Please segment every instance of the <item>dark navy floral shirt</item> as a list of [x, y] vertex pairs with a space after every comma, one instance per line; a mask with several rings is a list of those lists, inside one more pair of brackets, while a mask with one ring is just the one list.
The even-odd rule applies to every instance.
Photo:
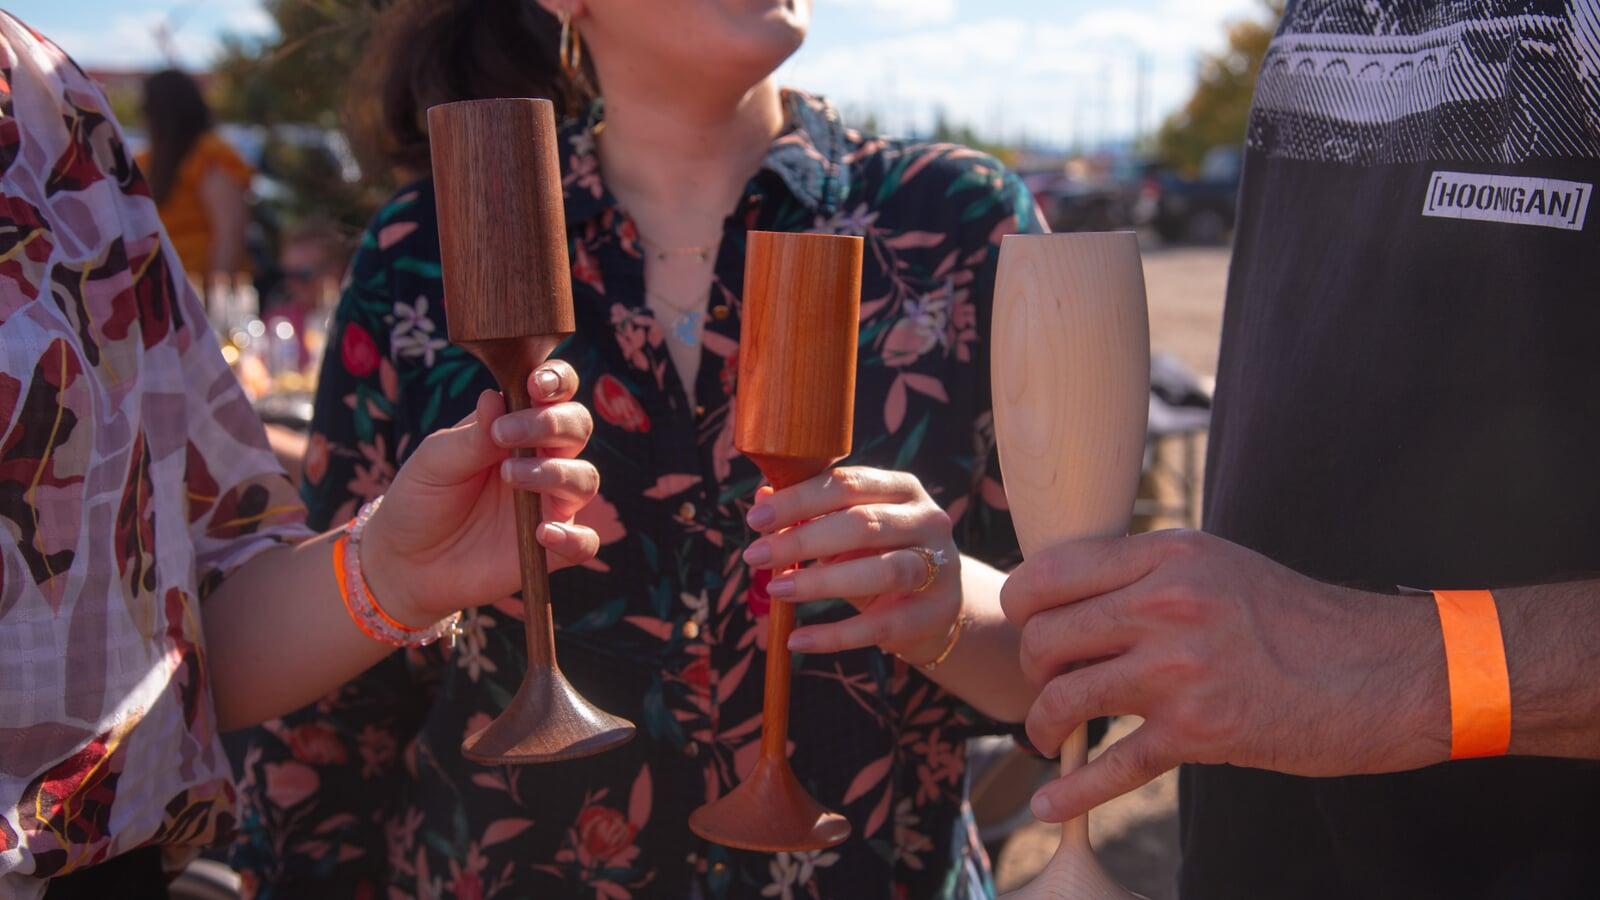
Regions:
[[[578, 330], [557, 352], [577, 368], [597, 427], [585, 456], [600, 469], [603, 494], [580, 515], [602, 538], [596, 560], [552, 577], [561, 665], [585, 696], [640, 726], [636, 741], [595, 758], [543, 767], [494, 768], [467, 762], [458, 745], [506, 705], [525, 668], [519, 603], [510, 600], [466, 614], [460, 643], [398, 654], [316, 706], [257, 730], [243, 760], [244, 831], [233, 857], [260, 897], [387, 897], [963, 898], [992, 895], [988, 866], [965, 805], [965, 739], [1000, 729], [893, 657], [874, 650], [796, 658], [791, 729], [794, 770], [814, 795], [851, 819], [853, 836], [833, 851], [769, 855], [730, 850], [696, 839], [685, 826], [691, 810], [730, 789], [757, 759], [769, 596], [739, 558], [751, 536], [743, 522], [761, 476], [732, 446], [745, 239], [748, 229], [862, 235], [866, 242], [854, 464], [913, 472], [951, 515], [962, 551], [1000, 566], [1015, 562], [1017, 547], [994, 462], [986, 337], [1000, 237], [1042, 228], [1029, 193], [992, 158], [958, 146], [882, 140], [845, 128], [821, 99], [786, 93], [789, 123], [726, 222], [713, 282], [693, 406], [668, 356], [664, 331], [645, 304], [644, 263], [634, 225], [603, 186], [591, 126], [568, 127], [562, 156]], [[317, 527], [335, 524], [384, 490], [396, 467], [427, 433], [461, 420], [492, 381], [479, 363], [446, 342], [432, 187], [425, 182], [404, 190], [376, 217], [353, 267], [320, 385], [304, 494]], [[851, 615], [845, 603], [805, 605], [805, 622]]]

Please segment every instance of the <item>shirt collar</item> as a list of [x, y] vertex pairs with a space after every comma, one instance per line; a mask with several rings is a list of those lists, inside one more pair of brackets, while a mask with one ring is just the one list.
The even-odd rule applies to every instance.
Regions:
[[[762, 162], [761, 175], [774, 175], [795, 199], [821, 217], [830, 216], [842, 209], [850, 189], [850, 171], [846, 158], [849, 151], [849, 135], [834, 107], [823, 98], [787, 88], [783, 93], [787, 128], [772, 144]], [[616, 204], [600, 180], [595, 138], [597, 128], [603, 123], [603, 101], [597, 101], [582, 118], [571, 120], [562, 130], [563, 143], [562, 168], [568, 225], [586, 223]]]

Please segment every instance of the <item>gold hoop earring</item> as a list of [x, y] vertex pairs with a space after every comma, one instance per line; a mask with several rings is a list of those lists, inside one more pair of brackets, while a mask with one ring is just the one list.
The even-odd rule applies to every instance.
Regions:
[[558, 15], [561, 26], [559, 42], [559, 62], [568, 79], [575, 82], [583, 77], [582, 67], [582, 50], [581, 37], [576, 28], [572, 27], [572, 16], [570, 12], [563, 12]]

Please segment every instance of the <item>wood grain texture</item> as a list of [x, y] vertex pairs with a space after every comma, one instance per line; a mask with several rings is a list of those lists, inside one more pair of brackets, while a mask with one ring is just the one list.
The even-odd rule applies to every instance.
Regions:
[[[432, 107], [428, 113], [441, 247], [447, 328], [451, 340], [479, 358], [497, 379], [512, 413], [530, 408], [527, 378], [574, 326], [553, 108], [547, 100], [514, 99], [465, 102]], [[557, 666], [546, 554], [535, 538], [542, 519], [538, 495], [518, 491], [514, 499], [523, 583], [528, 669], [516, 695], [502, 714], [463, 743], [464, 756], [486, 764], [522, 764], [552, 762], [590, 755], [624, 743], [635, 734], [632, 724], [595, 708], [572, 688]]]
[[428, 118], [442, 259], [447, 323], [450, 338], [457, 343], [533, 335], [570, 334], [574, 329], [566, 231], [553, 104], [540, 99], [496, 99], [445, 104], [429, 109]]
[[[1129, 233], [1009, 236], [1003, 240], [996, 288], [992, 366], [996, 434], [1006, 495], [1025, 557], [1063, 541], [1126, 534], [1142, 469], [1149, 401], [1149, 334], [1144, 280], [1136, 235]], [[1136, 896], [1114, 883], [1096, 861], [1089, 842], [1086, 816], [1064, 824], [1062, 845], [1041, 875], [1024, 888], [1006, 896], [1012, 900], [1106, 900]], [[1085, 764], [1086, 731], [1080, 727], [1062, 747], [1061, 770], [1066, 775]]]
[[[863, 248], [861, 238], [827, 235], [750, 232], [748, 242], [734, 441], [736, 448], [753, 460], [776, 488], [787, 487], [820, 474], [851, 451]], [[785, 649], [796, 618], [793, 605], [775, 601], [770, 612], [761, 755], [751, 775], [732, 792], [691, 814], [690, 829], [707, 840], [743, 849], [768, 852], [817, 850], [837, 845], [850, 835], [850, 823], [814, 800], [795, 777], [786, 757], [792, 658]]]

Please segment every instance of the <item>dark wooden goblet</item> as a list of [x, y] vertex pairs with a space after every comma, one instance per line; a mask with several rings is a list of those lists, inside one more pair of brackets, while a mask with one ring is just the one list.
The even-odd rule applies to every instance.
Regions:
[[[748, 244], [734, 445], [755, 463], [775, 488], [785, 488], [819, 474], [851, 452], [863, 245], [861, 238], [827, 235], [750, 232]], [[754, 770], [738, 788], [691, 814], [689, 828], [702, 838], [736, 848], [769, 852], [815, 850], [837, 845], [849, 837], [850, 824], [818, 803], [797, 780], [786, 757], [792, 657], [785, 647], [796, 620], [793, 604], [773, 601], [770, 614], [761, 753]]]
[[[511, 412], [529, 408], [528, 377], [575, 327], [553, 105], [542, 99], [501, 99], [440, 104], [428, 112], [449, 337], [484, 363], [501, 386]], [[535, 540], [542, 518], [539, 496], [520, 491], [515, 494], [529, 667], [517, 692], [501, 715], [462, 744], [465, 757], [484, 764], [524, 764], [552, 762], [592, 755], [625, 743], [634, 736], [634, 725], [594, 707], [569, 684], [557, 665], [545, 550]]]

